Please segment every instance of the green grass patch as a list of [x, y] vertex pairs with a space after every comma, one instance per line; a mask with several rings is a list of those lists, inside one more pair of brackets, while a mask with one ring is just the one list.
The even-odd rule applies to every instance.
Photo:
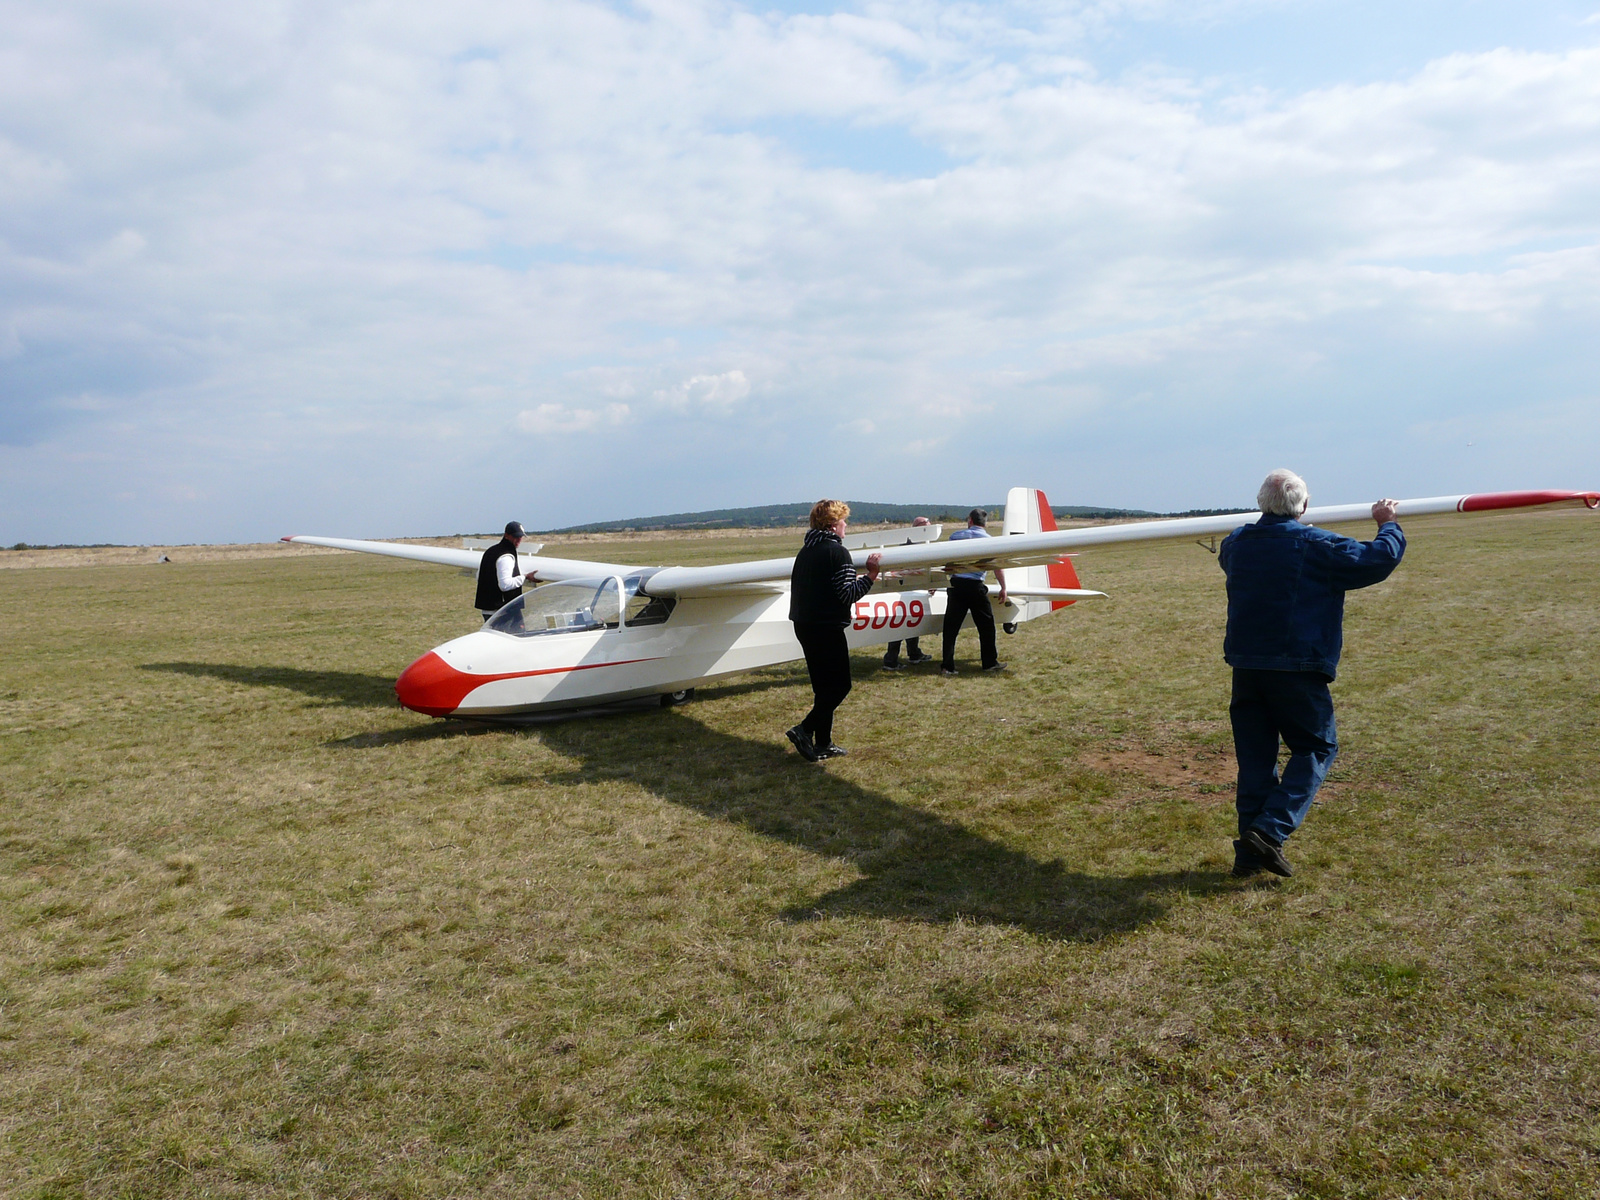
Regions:
[[[0, 1115], [0, 1193], [21, 1197], [240, 1196], [1590, 1197], [1600, 1192], [1600, 930], [1594, 682], [1600, 675], [1600, 523], [1565, 513], [1408, 522], [1409, 558], [1388, 584], [1349, 597], [1345, 670], [1335, 689], [1344, 750], [1321, 802], [1290, 846], [1292, 881], [1230, 879], [1232, 816], [1221, 572], [1194, 544], [1091, 551], [1077, 567], [1111, 597], [1026, 626], [1004, 644], [1006, 677], [880, 671], [863, 652], [836, 733], [853, 753], [819, 768], [800, 763], [781, 735], [810, 703], [798, 664], [703, 688], [690, 706], [507, 731], [421, 718], [394, 706], [391, 681], [419, 653], [475, 625], [468, 582], [449, 572], [361, 557], [0, 573]], [[552, 545], [553, 553], [685, 563], [780, 553], [792, 535]]]

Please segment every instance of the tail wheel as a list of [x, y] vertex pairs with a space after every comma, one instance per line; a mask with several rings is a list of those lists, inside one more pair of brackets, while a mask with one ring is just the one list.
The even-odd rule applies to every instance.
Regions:
[[660, 698], [660, 703], [663, 708], [678, 706], [688, 702], [694, 697], [694, 688], [662, 694]]
[[1007, 635], [1016, 634], [1018, 626], [1013, 622], [1003, 623], [1002, 628]]

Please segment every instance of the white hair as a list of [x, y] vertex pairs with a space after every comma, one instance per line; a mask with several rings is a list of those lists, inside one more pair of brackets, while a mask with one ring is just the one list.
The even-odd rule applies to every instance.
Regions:
[[1257, 505], [1262, 513], [1298, 518], [1306, 509], [1309, 502], [1309, 491], [1303, 479], [1291, 470], [1281, 468], [1270, 471], [1258, 492]]

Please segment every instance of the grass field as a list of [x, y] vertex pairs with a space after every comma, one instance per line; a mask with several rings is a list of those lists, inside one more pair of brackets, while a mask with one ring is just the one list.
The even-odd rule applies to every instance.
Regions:
[[[1093, 551], [1077, 560], [1086, 585], [1112, 593], [1004, 639], [1009, 676], [885, 674], [863, 653], [836, 734], [853, 753], [819, 768], [800, 763], [781, 735], [809, 705], [802, 669], [785, 667], [705, 689], [687, 707], [503, 731], [417, 717], [394, 707], [390, 681], [415, 655], [474, 624], [469, 582], [450, 572], [362, 557], [0, 573], [0, 1192], [9, 1197], [275, 1196], [1592, 1197], [1600, 1192], [1600, 835], [1597, 822], [1600, 518], [1564, 513], [1408, 521], [1409, 556], [1389, 583], [1351, 597], [1338, 702], [1344, 754], [1290, 853], [1296, 878], [1234, 881], [1221, 572], [1194, 544]], [[747, 538], [658, 543], [661, 562], [777, 552]]]

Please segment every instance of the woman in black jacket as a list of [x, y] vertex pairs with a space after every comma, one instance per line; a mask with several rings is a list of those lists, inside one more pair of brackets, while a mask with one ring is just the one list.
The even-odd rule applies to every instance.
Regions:
[[812, 762], [847, 753], [832, 741], [833, 713], [851, 690], [849, 654], [845, 631], [851, 623], [853, 603], [869, 591], [879, 574], [880, 553], [868, 556], [865, 575], [858, 576], [849, 552], [841, 545], [850, 508], [843, 501], [820, 500], [810, 512], [810, 529], [792, 567], [790, 620], [803, 651], [814, 693], [814, 706], [801, 722], [786, 733], [802, 756]]

